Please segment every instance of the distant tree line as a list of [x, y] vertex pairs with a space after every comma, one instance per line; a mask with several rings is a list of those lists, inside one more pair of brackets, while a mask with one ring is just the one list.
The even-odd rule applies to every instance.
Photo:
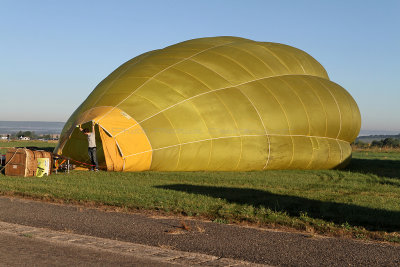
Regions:
[[18, 138], [22, 136], [23, 137], [30, 137], [32, 139], [36, 138], [37, 136], [34, 131], [20, 131], [16, 133], [11, 135], [13, 137], [14, 137]]
[[378, 147], [391, 147], [396, 148], [400, 147], [400, 139], [392, 138], [386, 138], [378, 141], [376, 140], [372, 141], [371, 146]]
[[380, 139], [382, 140], [373, 140], [371, 143], [371, 144], [359, 140], [354, 143], [355, 146], [361, 148], [365, 148], [372, 147], [381, 148], [385, 147], [390, 148], [399, 148], [400, 146], [400, 139], [389, 137], [391, 138]]
[[[11, 134], [11, 138], [13, 139], [17, 139], [22, 136], [23, 137], [29, 137], [31, 139], [43, 139], [47, 140], [52, 139], [52, 136], [49, 134], [39, 135], [37, 134], [33, 131], [21, 131]], [[57, 138], [59, 137], [57, 136], [56, 136]]]

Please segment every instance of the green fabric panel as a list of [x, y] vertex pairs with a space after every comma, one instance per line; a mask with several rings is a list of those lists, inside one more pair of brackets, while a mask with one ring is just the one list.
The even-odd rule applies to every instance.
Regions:
[[127, 113], [139, 123], [149, 140], [153, 150], [151, 170], [185, 171], [204, 170], [222, 170], [227, 171], [275, 169], [326, 169], [340, 167], [347, 163], [351, 155], [350, 143], [357, 137], [361, 124], [360, 112], [355, 101], [345, 89], [331, 81], [322, 65], [305, 52], [287, 45], [267, 42], [258, 42], [242, 38], [228, 36], [195, 39], [186, 41], [158, 50], [148, 52], [123, 64], [102, 81], [68, 120], [63, 130], [60, 145], [55, 149], [64, 149], [65, 153], [79, 158], [81, 152], [70, 136], [77, 120], [84, 112], [94, 107], [107, 106], [117, 107]]

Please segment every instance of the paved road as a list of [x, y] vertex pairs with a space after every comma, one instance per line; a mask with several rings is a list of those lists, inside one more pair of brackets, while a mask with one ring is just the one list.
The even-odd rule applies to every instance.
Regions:
[[224, 225], [207, 222], [185, 220], [189, 230], [182, 229], [182, 223], [180, 218], [156, 218], [143, 214], [136, 214], [109, 212], [77, 206], [67, 206], [14, 198], [0, 197], [0, 221], [19, 225], [23, 225], [82, 235], [92, 236], [178, 251], [192, 252], [210, 255], [218, 258], [233, 259], [262, 264], [285, 266], [342, 266], [346, 265], [363, 266], [400, 266], [400, 246], [378, 243], [369, 243], [358, 241], [332, 238], [314, 237], [305, 234], [289, 233], [242, 227], [231, 225]]
[[177, 266], [171, 264], [159, 262], [154, 260], [141, 258], [130, 255], [94, 249], [95, 248], [84, 248], [62, 243], [58, 244], [26, 236], [20, 236], [9, 234], [0, 233], [0, 265], [3, 266], [87, 266], [163, 266]]
[[68, 232], [55, 231], [48, 229], [34, 227], [8, 223], [0, 222], [0, 266], [19, 266], [23, 265], [30, 266], [72, 266], [112, 266], [116, 265], [121, 266], [208, 266], [253, 266], [255, 263], [252, 263], [197, 253], [183, 252], [170, 249], [144, 245], [121, 241], [75, 234]]

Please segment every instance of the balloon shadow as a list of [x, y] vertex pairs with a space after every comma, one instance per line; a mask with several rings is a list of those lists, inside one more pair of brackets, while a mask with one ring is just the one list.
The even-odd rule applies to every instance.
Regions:
[[159, 188], [203, 195], [211, 197], [224, 199], [230, 203], [234, 203], [253, 206], [257, 208], [262, 207], [275, 211], [285, 212], [291, 216], [298, 217], [303, 213], [312, 218], [321, 219], [339, 224], [349, 224], [353, 226], [361, 226], [369, 230], [375, 231], [379, 230], [384, 231], [396, 231], [400, 230], [400, 212], [369, 208], [355, 205], [307, 199], [308, 198], [286, 195], [281, 195], [262, 190], [255, 189], [207, 186], [183, 184], [173, 184], [171, 185], [155, 186]]
[[392, 160], [370, 159], [355, 159], [353, 158], [350, 163], [344, 169], [352, 172], [367, 173], [374, 174], [381, 177], [400, 179], [400, 160]]

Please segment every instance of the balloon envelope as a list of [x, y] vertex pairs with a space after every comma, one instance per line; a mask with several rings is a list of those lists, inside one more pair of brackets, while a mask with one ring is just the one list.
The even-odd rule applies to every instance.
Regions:
[[102, 81], [72, 115], [66, 123], [55, 152], [80, 161], [89, 162], [86, 138], [75, 126], [95, 123], [99, 162], [105, 169], [117, 171], [140, 171], [144, 170], [177, 171], [211, 170], [234, 171], [276, 169], [328, 169], [343, 166], [351, 157], [350, 143], [354, 141], [360, 131], [361, 117], [356, 102], [346, 90], [330, 80], [324, 68], [316, 60], [306, 53], [293, 47], [277, 43], [261, 42], [235, 37], [214, 37], [190, 40], [140, 55], [123, 64]]

